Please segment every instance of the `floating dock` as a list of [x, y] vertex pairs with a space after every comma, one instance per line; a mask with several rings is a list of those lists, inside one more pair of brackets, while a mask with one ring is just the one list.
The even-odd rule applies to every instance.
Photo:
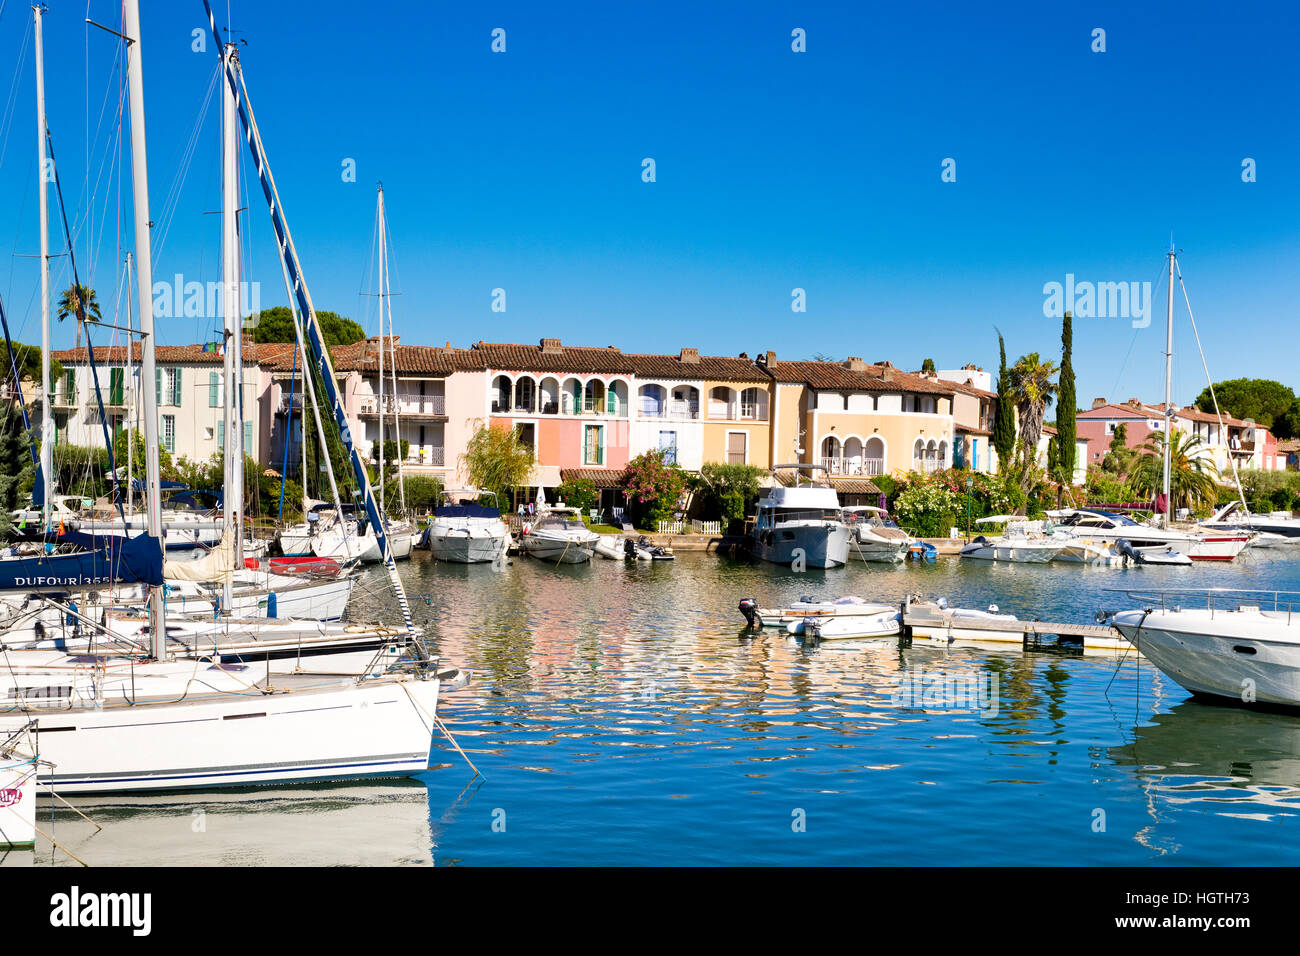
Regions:
[[1010, 615], [1002, 615], [945, 607], [933, 602], [909, 602], [904, 605], [902, 614], [903, 634], [912, 638], [914, 644], [1013, 644], [1027, 648], [1040, 647], [1048, 644], [1114, 653], [1139, 653], [1115, 628], [1108, 625], [1047, 622], [1036, 620], [1019, 620]]

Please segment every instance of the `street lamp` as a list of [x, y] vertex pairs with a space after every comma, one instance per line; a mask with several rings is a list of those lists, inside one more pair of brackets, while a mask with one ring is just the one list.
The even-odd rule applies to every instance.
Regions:
[[971, 491], [973, 484], [973, 476], [968, 475], [966, 480], [967, 500], [967, 537], [969, 540], [971, 533]]

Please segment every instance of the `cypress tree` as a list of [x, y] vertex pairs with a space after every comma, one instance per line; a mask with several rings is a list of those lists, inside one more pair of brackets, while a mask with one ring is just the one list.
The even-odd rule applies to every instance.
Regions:
[[1060, 466], [1066, 475], [1068, 482], [1072, 480], [1075, 467], [1077, 430], [1076, 423], [1076, 407], [1075, 378], [1072, 367], [1072, 314], [1066, 311], [1063, 318], [1062, 335], [1062, 359], [1059, 379], [1058, 408], [1056, 425], [1058, 436], [1058, 453]]
[[1005, 472], [1012, 464], [1016, 439], [1014, 402], [1010, 372], [1007, 366], [1004, 339], [998, 330], [1000, 357], [999, 376], [997, 387], [997, 407], [992, 432], [992, 443], [997, 453], [999, 461], [999, 472]]

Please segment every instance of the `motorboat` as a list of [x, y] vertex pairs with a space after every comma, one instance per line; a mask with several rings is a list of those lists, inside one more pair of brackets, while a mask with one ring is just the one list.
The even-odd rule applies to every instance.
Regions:
[[[311, 550], [316, 557], [340, 560], [357, 560], [364, 564], [381, 563], [383, 559], [380, 549], [378, 537], [374, 534], [368, 520], [363, 519], [355, 522], [349, 521], [337, 522], [319, 533], [312, 539]], [[415, 537], [415, 531], [412, 525], [404, 520], [386, 522], [385, 533], [394, 561], [410, 557]]]
[[997, 515], [978, 519], [976, 523], [1001, 523], [1007, 525], [1006, 533], [990, 539], [980, 534], [958, 552], [961, 558], [1016, 563], [1047, 563], [1054, 559], [1072, 543], [1068, 540], [1034, 532], [1020, 523], [1024, 520], [1014, 516]]
[[848, 562], [850, 533], [835, 489], [813, 479], [800, 481], [802, 471], [826, 471], [820, 466], [799, 464], [778, 466], [772, 474], [776, 475], [782, 470], [794, 470], [796, 483], [788, 486], [777, 483], [759, 500], [755, 524], [750, 536], [751, 549], [755, 556], [766, 561], [790, 566], [827, 569], [844, 566]]
[[1065, 509], [1046, 512], [1059, 528], [1069, 532], [1079, 539], [1109, 547], [1123, 539], [1139, 552], [1153, 550], [1166, 553], [1171, 548], [1194, 560], [1232, 560], [1251, 542], [1252, 533], [1246, 531], [1163, 528], [1137, 523], [1127, 516], [1096, 509]]
[[[1211, 532], [1234, 531], [1253, 531], [1261, 533], [1254, 546], [1279, 546], [1285, 544], [1300, 545], [1300, 520], [1289, 510], [1271, 512], [1265, 515], [1251, 513], [1240, 500], [1234, 500], [1197, 525], [1201, 528]], [[1288, 540], [1279, 541], [1279, 537]]]
[[786, 626], [793, 622], [842, 618], [870, 617], [890, 608], [887, 606], [869, 602], [858, 596], [845, 596], [829, 601], [817, 599], [811, 596], [805, 596], [785, 607], [760, 607], [756, 599], [748, 598], [739, 602], [738, 609], [750, 627], [755, 629], [767, 626]]
[[905, 560], [915, 540], [892, 521], [884, 509], [872, 506], [853, 506], [843, 508], [845, 520], [849, 527], [849, 555], [868, 562], [896, 563]]
[[[1027, 643], [1036, 644], [1040, 633], [1037, 621], [1024, 622], [1014, 614], [1004, 612], [995, 604], [989, 604], [986, 609], [951, 607], [944, 598], [933, 601], [923, 601], [911, 596], [905, 605], [904, 624], [913, 642], [920, 644], [937, 644], [945, 646], [993, 644], [1023, 646]], [[1110, 654], [1128, 648], [1128, 644], [1111, 630], [1101, 627], [1085, 627], [1066, 635], [1056, 635], [1056, 643], [1062, 647], [1080, 648], [1085, 652], [1105, 652]]]
[[534, 522], [524, 525], [520, 540], [520, 549], [530, 556], [557, 563], [571, 564], [582, 563], [590, 560], [600, 536], [588, 529], [578, 509], [564, 506], [548, 506], [538, 513]]
[[[477, 563], [492, 562], [502, 558], [506, 552], [510, 538], [509, 528], [500, 515], [495, 493], [478, 489], [455, 489], [442, 492], [441, 502], [430, 518], [423, 536], [436, 560], [458, 563]], [[490, 496], [494, 505], [483, 505], [479, 500]]]
[[899, 609], [895, 606], [875, 605], [875, 611], [852, 616], [823, 618], [813, 618], [792, 622], [787, 627], [788, 632], [819, 640], [846, 639], [862, 639], [872, 641], [888, 639], [887, 644], [895, 644], [901, 628]]
[[1110, 623], [1167, 676], [1192, 693], [1245, 704], [1266, 704], [1300, 708], [1300, 614], [1300, 594], [1291, 592], [1215, 589], [1173, 590], [1150, 594], [1128, 592], [1142, 601], [1143, 606], [1109, 614]]

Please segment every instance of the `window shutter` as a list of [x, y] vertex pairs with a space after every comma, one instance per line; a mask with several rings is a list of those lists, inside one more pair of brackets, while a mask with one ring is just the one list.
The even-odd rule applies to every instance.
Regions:
[[182, 384], [183, 369], [178, 368], [173, 371], [172, 388], [172, 404], [178, 407], [182, 405], [182, 397], [183, 393]]
[[161, 367], [156, 366], [155, 370], [156, 402], [157, 406], [162, 404], [162, 385], [163, 371]]
[[225, 421], [223, 419], [218, 422], [218, 448], [224, 451], [225, 443]]
[[243, 422], [243, 427], [244, 437], [243, 435], [244, 444], [243, 451], [245, 455], [251, 454], [253, 438], [253, 423], [249, 419]]
[[607, 410], [609, 414], [618, 415], [618, 398], [616, 393], [611, 386], [607, 393]]
[[219, 374], [215, 371], [211, 371], [209, 375], [209, 408], [221, 407], [220, 398]]

